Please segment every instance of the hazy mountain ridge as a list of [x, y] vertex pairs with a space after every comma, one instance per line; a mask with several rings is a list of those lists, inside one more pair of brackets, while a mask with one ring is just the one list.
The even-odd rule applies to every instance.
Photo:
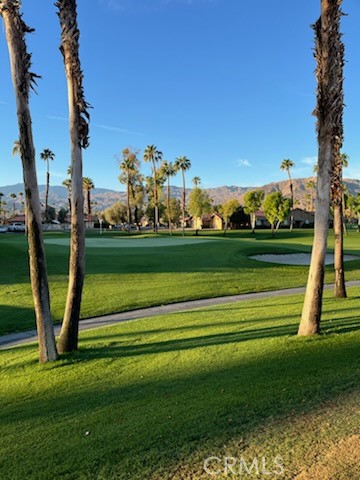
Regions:
[[[247, 191], [258, 189], [264, 190], [265, 194], [275, 191], [281, 191], [284, 196], [290, 197], [290, 188], [288, 179], [283, 181], [274, 182], [258, 187], [224, 186], [206, 189], [214, 205], [221, 204], [231, 198], [237, 198], [242, 205]], [[94, 203], [93, 210], [102, 210], [110, 206], [117, 201], [121, 201], [125, 202], [127, 195], [123, 192], [101, 188], [95, 188], [91, 193], [91, 199]], [[304, 208], [308, 202], [305, 196], [311, 192], [306, 186], [309, 180], [316, 180], [316, 177], [293, 179], [294, 196], [298, 206]], [[53, 206], [57, 209], [63, 207], [68, 208], [68, 192], [66, 188], [62, 186], [50, 186], [49, 197], [49, 205]], [[24, 191], [24, 187], [22, 183], [17, 184], [8, 186], [0, 186], [0, 192], [4, 194], [3, 200], [6, 200], [10, 209], [13, 205], [13, 200], [10, 196], [11, 192], [17, 194]], [[344, 179], [344, 182], [350, 194], [355, 195], [360, 192], [360, 180], [352, 179]], [[171, 193], [172, 197], [181, 199], [182, 187], [171, 186]], [[39, 185], [40, 199], [43, 203], [45, 200], [45, 185]], [[20, 198], [15, 201], [17, 210], [20, 208]], [[186, 188], [186, 195], [188, 196], [192, 188]]]

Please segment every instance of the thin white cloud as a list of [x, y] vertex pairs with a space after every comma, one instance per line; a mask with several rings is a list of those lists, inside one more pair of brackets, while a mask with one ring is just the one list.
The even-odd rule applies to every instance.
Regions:
[[173, 5], [182, 5], [191, 7], [198, 5], [215, 4], [220, 0], [98, 0], [99, 3], [109, 10], [114, 12], [127, 11], [133, 11], [145, 13], [149, 12], [158, 11], [159, 9], [169, 7]]
[[68, 121], [68, 118], [60, 116], [56, 116], [48, 115], [46, 118], [53, 120], [60, 121]]
[[241, 167], [250, 167], [252, 166], [250, 162], [248, 161], [250, 160], [244, 159], [239, 159], [235, 161], [236, 165], [236, 166]]
[[93, 126], [98, 128], [110, 131], [112, 131], [124, 134], [134, 135], [138, 135], [142, 136], [144, 134], [140, 132], [136, 132], [125, 129], [119, 127], [106, 125], [102, 124], [94, 124]]
[[0, 100], [0, 105], [7, 105], [7, 102]]
[[[132, 131], [122, 128], [114, 126], [111, 126], [103, 124], [90, 124], [91, 127], [99, 128], [105, 130], [117, 132], [123, 134], [132, 135], [136, 135], [140, 136], [144, 135], [143, 133], [139, 132]], [[47, 118], [52, 120], [59, 121], [68, 121], [68, 118], [60, 116], [48, 115]]]

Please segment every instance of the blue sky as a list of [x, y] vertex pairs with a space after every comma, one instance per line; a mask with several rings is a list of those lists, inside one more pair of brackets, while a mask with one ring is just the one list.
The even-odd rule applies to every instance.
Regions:
[[[81, 34], [81, 59], [85, 77], [84, 83], [86, 98], [91, 104], [90, 146], [84, 153], [84, 175], [91, 177], [97, 187], [119, 189], [117, 157], [125, 146], [138, 147], [141, 156], [146, 145], [155, 143], [169, 161], [186, 154], [193, 163], [187, 179], [199, 175], [205, 188], [226, 185], [254, 186], [287, 178], [278, 168], [284, 157], [295, 161], [294, 177], [310, 177], [317, 152], [315, 121], [311, 114], [315, 104], [315, 90], [312, 24], [319, 15], [320, 0], [304, 0], [300, 2], [279, 0], [78, 0], [78, 17]], [[50, 148], [57, 155], [51, 166], [51, 184], [59, 185], [65, 177], [69, 159], [67, 92], [62, 60], [59, 50], [59, 26], [52, 0], [23, 0], [24, 20], [37, 31], [28, 37], [29, 48], [33, 55], [33, 71], [41, 75], [36, 95], [32, 94], [31, 103], [37, 158], [43, 148]], [[345, 173], [345, 177], [360, 178], [360, 54], [360, 0], [344, 0], [343, 9], [347, 14], [341, 22], [346, 47], [345, 88], [345, 141], [343, 149], [350, 157], [350, 166]], [[1, 78], [0, 101], [0, 186], [21, 182], [22, 176], [19, 159], [11, 156], [13, 141], [18, 137], [14, 98], [10, 75], [7, 49], [2, 28], [0, 43], [0, 71]], [[45, 163], [37, 159], [39, 183], [45, 183]], [[180, 185], [181, 179], [176, 177], [172, 183]], [[143, 170], [150, 171], [147, 164]]]

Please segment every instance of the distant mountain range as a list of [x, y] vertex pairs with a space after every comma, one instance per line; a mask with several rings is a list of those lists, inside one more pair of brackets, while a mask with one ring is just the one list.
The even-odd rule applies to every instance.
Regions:
[[[245, 193], [248, 191], [260, 188], [264, 190], [266, 194], [275, 191], [281, 191], [284, 196], [290, 196], [289, 180], [270, 183], [260, 187], [225, 186], [206, 189], [214, 205], [220, 204], [231, 198], [237, 198], [242, 205]], [[125, 202], [126, 194], [123, 192], [107, 189], [95, 188], [91, 193], [91, 199], [94, 204], [94, 211], [103, 210], [119, 200]], [[310, 190], [306, 186], [309, 180], [316, 180], [315, 176], [307, 178], [293, 179], [294, 196], [298, 207], [304, 208], [309, 204], [309, 200], [306, 196], [310, 194]], [[66, 188], [62, 186], [50, 186], [49, 197], [49, 204], [57, 209], [68, 206], [68, 193]], [[10, 195], [13, 193], [17, 195], [25, 190], [23, 184], [19, 183], [14, 185], [6, 186], [0, 186], [0, 192], [4, 194], [3, 200], [7, 200], [8, 208], [12, 208], [13, 204], [13, 200]], [[355, 195], [360, 192], [360, 180], [350, 179], [344, 179], [344, 182], [350, 194]], [[181, 199], [182, 188], [173, 186], [171, 190], [172, 197]], [[40, 199], [43, 203], [45, 200], [45, 185], [39, 185]], [[18, 196], [15, 202], [16, 208], [20, 210], [21, 200]], [[191, 192], [191, 187], [186, 190], [187, 195]]]

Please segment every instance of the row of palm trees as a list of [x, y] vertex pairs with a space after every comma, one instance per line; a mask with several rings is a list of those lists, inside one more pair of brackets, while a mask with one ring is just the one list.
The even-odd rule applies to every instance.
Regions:
[[[93, 180], [89, 177], [83, 177], [82, 180], [83, 190], [85, 194], [85, 198], [87, 214], [90, 218], [92, 211], [91, 192], [95, 187]], [[68, 200], [69, 210], [71, 213], [71, 196], [72, 192], [71, 183], [71, 177], [65, 179], [61, 184], [67, 189], [68, 193]], [[71, 167], [68, 167], [67, 174], [71, 176]]]
[[[158, 233], [159, 217], [159, 188], [165, 180], [167, 184], [167, 209], [170, 234], [172, 233], [171, 216], [170, 187], [170, 180], [177, 172], [181, 172], [182, 176], [182, 214], [183, 236], [184, 232], [186, 203], [186, 195], [185, 172], [191, 168], [191, 160], [185, 156], [177, 157], [173, 163], [163, 159], [163, 153], [154, 145], [149, 145], [144, 149], [143, 161], [152, 165], [152, 191], [154, 210], [154, 232]], [[135, 186], [140, 185], [142, 181], [142, 177], [139, 171], [140, 163], [137, 157], [136, 153], [127, 148], [122, 151], [123, 159], [119, 166], [122, 173], [119, 177], [120, 182], [126, 184], [126, 189], [128, 220], [128, 225], [130, 230], [131, 217], [130, 210], [130, 198], [135, 196]]]

